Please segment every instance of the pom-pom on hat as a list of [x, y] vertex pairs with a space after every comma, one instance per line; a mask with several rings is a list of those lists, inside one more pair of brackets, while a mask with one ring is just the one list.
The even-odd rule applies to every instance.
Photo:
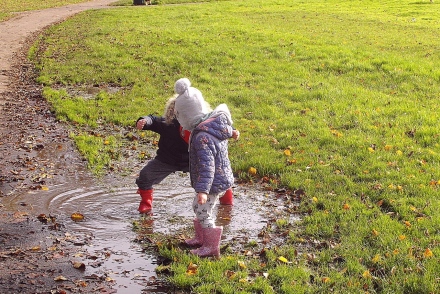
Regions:
[[175, 91], [178, 95], [175, 102], [175, 109], [176, 117], [179, 122], [185, 130], [192, 131], [195, 127], [202, 119], [207, 113], [211, 112], [211, 109], [209, 105], [204, 99], [201, 92], [197, 89], [191, 86], [191, 82], [186, 78], [182, 78], [177, 80], [174, 87]]

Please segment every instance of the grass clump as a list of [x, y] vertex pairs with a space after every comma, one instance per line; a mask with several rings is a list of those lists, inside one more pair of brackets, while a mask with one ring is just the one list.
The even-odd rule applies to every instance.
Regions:
[[[440, 87], [440, 60], [437, 53], [440, 12], [437, 3], [402, 1], [371, 1], [367, 3], [348, 1], [248, 1], [244, 0], [185, 5], [163, 5], [141, 8], [127, 7], [110, 10], [84, 12], [47, 30], [33, 47], [29, 55], [39, 71], [39, 82], [45, 85], [45, 94], [58, 118], [75, 126], [72, 132], [81, 151], [95, 169], [112, 166], [112, 160], [117, 161], [126, 136], [116, 136], [113, 127], [131, 130], [137, 117], [150, 113], [161, 114], [165, 102], [173, 93], [174, 81], [187, 76], [212, 105], [227, 103], [231, 110], [235, 127], [241, 131], [241, 140], [230, 143], [230, 156], [236, 175], [246, 181], [262, 181], [272, 188], [286, 187], [291, 190], [302, 190], [301, 203], [296, 212], [302, 215], [300, 226], [287, 234], [288, 244], [280, 250], [302, 249], [294, 259], [274, 253], [296, 263], [278, 265], [275, 258], [268, 259], [263, 270], [251, 262], [238, 272], [236, 287], [252, 293], [270, 286], [277, 293], [289, 293], [289, 287], [299, 287], [298, 293], [307, 285], [309, 292], [434, 293], [439, 291], [439, 227], [440, 152], [438, 122]], [[172, 251], [174, 258], [171, 282], [207, 294], [215, 287], [222, 293], [230, 292], [230, 280], [224, 276], [224, 270], [237, 271], [238, 256], [226, 255], [218, 261], [197, 260], [180, 251]], [[221, 284], [204, 276], [185, 276], [190, 262], [203, 266], [201, 270], [215, 273]], [[111, 138], [113, 153], [102, 157], [104, 138]], [[287, 222], [279, 220], [277, 228], [293, 230]], [[255, 273], [270, 272], [268, 278]], [[101, 132], [104, 126], [111, 126], [106, 133]], [[245, 286], [239, 280], [250, 278]]]

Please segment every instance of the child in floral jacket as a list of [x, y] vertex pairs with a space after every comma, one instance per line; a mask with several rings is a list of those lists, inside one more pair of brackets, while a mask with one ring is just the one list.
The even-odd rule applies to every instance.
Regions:
[[186, 78], [181, 78], [175, 84], [175, 91], [179, 95], [176, 99], [175, 108], [176, 117], [184, 130], [192, 131], [189, 143], [190, 173], [191, 184], [196, 193], [193, 203], [193, 209], [196, 215], [194, 220], [195, 238], [185, 241], [189, 246], [202, 246], [190, 252], [199, 256], [220, 256], [219, 248], [223, 227], [216, 227], [213, 215], [213, 209], [220, 196], [233, 185], [234, 179], [228, 155], [228, 139], [233, 137], [238, 138], [239, 132], [233, 129], [231, 115], [226, 104], [221, 104], [212, 111], [198, 89], [191, 87], [190, 81]]

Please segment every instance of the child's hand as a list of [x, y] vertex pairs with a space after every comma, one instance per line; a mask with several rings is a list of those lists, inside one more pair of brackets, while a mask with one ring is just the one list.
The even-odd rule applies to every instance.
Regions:
[[198, 204], [205, 204], [207, 201], [207, 194], [202, 192], [200, 192], [197, 194], [198, 200]]
[[142, 119], [138, 120], [136, 124], [136, 128], [139, 130], [143, 130], [143, 128], [145, 125], [147, 121], [145, 119]]
[[232, 138], [235, 138], [233, 139], [238, 140], [240, 135], [240, 132], [237, 130], [233, 130], [232, 133]]

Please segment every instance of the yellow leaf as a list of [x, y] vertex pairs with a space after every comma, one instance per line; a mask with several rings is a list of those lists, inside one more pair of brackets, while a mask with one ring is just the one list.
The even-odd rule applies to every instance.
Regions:
[[278, 260], [282, 261], [280, 262], [288, 263], [288, 261], [285, 257], [281, 256], [277, 258], [279, 259]]
[[78, 213], [74, 213], [71, 215], [71, 219], [74, 221], [80, 221], [84, 220], [84, 216], [82, 214]]
[[391, 150], [393, 146], [391, 145], [385, 145], [384, 149], [387, 151]]
[[344, 211], [345, 210], [349, 210], [350, 208], [349, 204], [345, 203], [343, 206]]
[[41, 186], [41, 190], [43, 191], [47, 191], [50, 189], [46, 186]]
[[256, 168], [252, 167], [251, 166], [248, 170], [248, 173], [252, 175], [256, 175], [257, 171]]
[[372, 232], [373, 237], [374, 236], [378, 236], [379, 234], [379, 232], [377, 230], [373, 229]]
[[63, 276], [58, 276], [54, 278], [54, 281], [65, 281], [68, 279]]
[[234, 271], [226, 270], [225, 273], [226, 277], [231, 280], [235, 278], [236, 274]]
[[378, 263], [381, 259], [381, 256], [378, 254], [377, 254], [372, 258], [372, 262], [374, 263]]
[[105, 140], [104, 143], [104, 145], [109, 145], [111, 143], [107, 140]]
[[365, 271], [364, 272], [362, 275], [364, 278], [371, 278], [371, 273], [367, 270]]
[[433, 252], [428, 248], [424, 251], [424, 254], [423, 254], [425, 258], [429, 258], [433, 256]]
[[397, 150], [396, 153], [399, 157], [400, 156], [404, 154], [403, 153], [401, 150]]
[[411, 223], [408, 221], [404, 221], [404, 223], [409, 229], [411, 227]]
[[289, 156], [291, 156], [291, 153], [289, 149], [285, 149], [284, 151], [284, 155]]
[[328, 277], [323, 277], [322, 280], [323, 283], [327, 283], [330, 282], [330, 278]]
[[371, 147], [368, 147], [368, 151], [371, 153], [375, 152], [373, 151], [375, 150]]
[[86, 268], [84, 267], [86, 267], [84, 263], [80, 262], [73, 262], [72, 264], [75, 269], [82, 269], [82, 270]]
[[243, 261], [238, 261], [238, 263], [239, 267], [243, 269], [247, 268], [247, 267]]
[[405, 239], [407, 237], [404, 235], [399, 235], [398, 239], [399, 237], [399, 241], [400, 239], [401, 241]]
[[189, 275], [194, 275], [196, 274], [198, 269], [198, 265], [197, 264], [193, 264], [191, 261], [187, 268], [186, 274]]
[[394, 249], [393, 252], [394, 255], [396, 255], [400, 253], [401, 252], [397, 249]]
[[317, 203], [318, 201], [317, 197], [313, 197], [312, 200], [314, 203]]

